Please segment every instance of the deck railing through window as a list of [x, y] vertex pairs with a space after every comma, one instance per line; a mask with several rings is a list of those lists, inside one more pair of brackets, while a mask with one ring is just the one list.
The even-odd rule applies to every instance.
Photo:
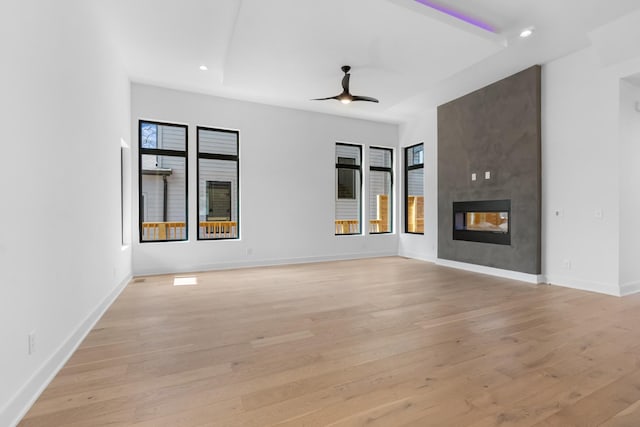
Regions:
[[359, 220], [355, 219], [347, 219], [343, 220], [335, 220], [335, 235], [348, 234], [359, 234], [360, 232], [359, 224]]
[[201, 221], [199, 230], [201, 239], [215, 239], [238, 238], [237, 221]]
[[[185, 222], [142, 222], [143, 233], [142, 237], [144, 241], [154, 241], [181, 240], [185, 239], [186, 226]], [[233, 221], [201, 221], [199, 225], [199, 233], [202, 238], [220, 239], [229, 238], [237, 238], [238, 233], [237, 222]]]
[[183, 240], [185, 237], [185, 222], [142, 222], [142, 237], [143, 241], [150, 241]]

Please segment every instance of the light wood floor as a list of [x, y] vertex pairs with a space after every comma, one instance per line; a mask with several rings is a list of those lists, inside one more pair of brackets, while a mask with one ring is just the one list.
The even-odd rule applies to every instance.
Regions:
[[598, 426], [640, 426], [640, 297], [616, 298], [544, 285], [536, 286], [458, 271], [398, 257], [205, 273], [197, 274], [198, 286], [172, 286], [174, 276], [157, 276], [131, 282], [26, 416], [20, 426], [273, 426]]

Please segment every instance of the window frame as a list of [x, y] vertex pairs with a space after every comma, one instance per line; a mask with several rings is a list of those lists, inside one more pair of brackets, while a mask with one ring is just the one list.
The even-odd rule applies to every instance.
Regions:
[[[409, 194], [408, 183], [409, 171], [420, 169], [424, 169], [424, 141], [416, 144], [404, 148], [404, 199], [403, 203], [404, 211], [404, 234], [424, 235], [424, 230], [422, 233], [418, 232], [412, 232], [408, 231], [408, 198]], [[422, 145], [422, 163], [409, 166], [408, 157], [408, 152], [418, 146]], [[424, 182], [423, 184], [423, 198], [424, 196]], [[423, 181], [424, 179], [424, 173], [423, 175]]]
[[[197, 241], [213, 241], [236, 240], [240, 239], [240, 149], [240, 139], [239, 130], [227, 129], [204, 126], [196, 126], [196, 153], [197, 157], [196, 162], [196, 181], [197, 203], [197, 209], [196, 222], [198, 230], [197, 237]], [[237, 191], [236, 210], [237, 214], [236, 227], [236, 237], [204, 238], [200, 238], [200, 159], [231, 161], [236, 161], [236, 171]], [[236, 134], [236, 156], [232, 155], [209, 153], [204, 153], [200, 151], [200, 130]], [[231, 194], [233, 194], [233, 185], [231, 189]]]
[[[363, 146], [359, 144], [348, 143], [344, 142], [336, 142], [335, 145], [334, 157], [336, 174], [335, 191], [335, 199], [337, 204], [338, 200], [358, 200], [357, 195], [357, 188], [354, 182], [354, 189], [356, 190], [355, 199], [338, 199], [338, 181], [339, 169], [350, 169], [358, 172], [360, 179], [360, 199], [358, 204], [359, 208], [358, 220], [359, 228], [359, 232], [355, 233], [333, 234], [336, 236], [347, 236], [362, 235], [364, 234], [364, 230], [362, 222], [363, 214], [363, 206], [362, 208], [363, 196], [362, 192], [363, 186], [363, 175], [362, 171], [363, 157]], [[345, 157], [343, 156], [337, 156], [337, 147], [341, 145], [342, 146], [357, 147], [359, 151], [360, 164], [346, 164], [338, 163], [338, 157]], [[335, 218], [336, 214], [336, 205], [334, 205], [334, 224], [337, 219]]]
[[[373, 146], [369, 146], [369, 157], [371, 154], [371, 149], [387, 151], [390, 153], [390, 167], [386, 167], [372, 166], [369, 160], [369, 171], [388, 172], [390, 177], [390, 182], [391, 184], [390, 189], [389, 200], [391, 205], [389, 211], [389, 231], [385, 232], [370, 232], [369, 235], [393, 234], [394, 232], [393, 198], [394, 192], [394, 176], [393, 172], [394, 158], [394, 152], [393, 148]], [[371, 187], [367, 185], [368, 192], [371, 192]]]
[[[188, 189], [189, 185], [188, 160], [188, 144], [189, 138], [188, 129], [188, 125], [175, 123], [163, 122], [151, 120], [139, 119], [138, 122], [138, 209], [138, 219], [139, 243], [162, 243], [183, 242], [189, 240], [189, 213], [188, 209], [189, 205]], [[185, 166], [185, 234], [184, 239], [158, 240], [143, 240], [143, 229], [142, 225], [144, 216], [143, 189], [143, 176], [142, 159], [143, 155], [149, 155], [175, 157], [179, 157], [184, 158]], [[158, 126], [174, 127], [183, 128], [185, 132], [185, 148], [183, 151], [179, 150], [158, 149], [156, 139], [156, 148], [142, 148], [142, 123], [152, 124]]]

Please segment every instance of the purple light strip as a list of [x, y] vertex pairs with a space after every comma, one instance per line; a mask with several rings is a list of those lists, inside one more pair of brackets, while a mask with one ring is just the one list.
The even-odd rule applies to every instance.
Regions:
[[488, 31], [492, 33], [497, 33], [497, 30], [492, 26], [477, 19], [473, 18], [455, 10], [445, 7], [434, 2], [429, 0], [414, 0], [428, 7], [458, 19], [482, 29]]

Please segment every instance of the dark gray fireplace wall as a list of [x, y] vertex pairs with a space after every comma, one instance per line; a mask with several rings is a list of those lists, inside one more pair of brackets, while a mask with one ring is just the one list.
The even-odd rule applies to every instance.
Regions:
[[[541, 66], [534, 66], [512, 76], [438, 107], [438, 258], [533, 274], [540, 274], [541, 248]], [[452, 203], [460, 201], [498, 200], [511, 199], [511, 246], [453, 240]], [[485, 172], [490, 172], [490, 179], [485, 179]], [[475, 172], [477, 181], [471, 180]]]

